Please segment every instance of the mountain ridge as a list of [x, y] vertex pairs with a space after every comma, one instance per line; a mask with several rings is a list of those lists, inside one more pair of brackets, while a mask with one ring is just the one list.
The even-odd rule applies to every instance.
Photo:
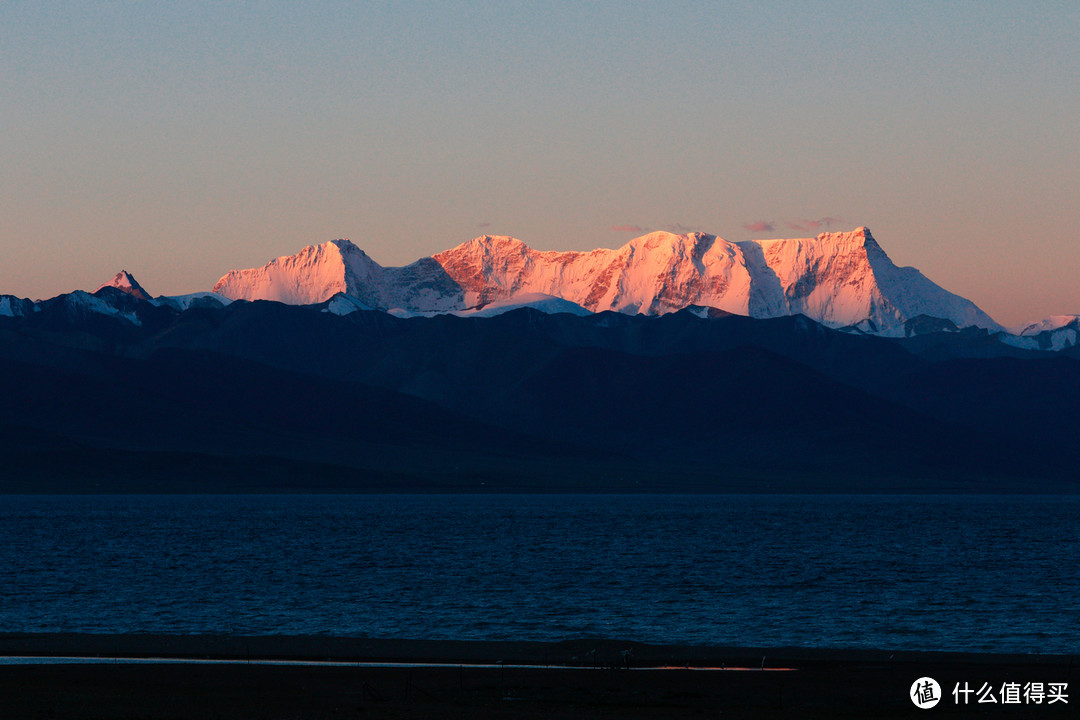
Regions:
[[[702, 233], [645, 235], [618, 249], [568, 253], [535, 251], [517, 239], [487, 235], [402, 268], [382, 268], [350, 241], [334, 241], [233, 274], [217, 289], [250, 295], [236, 299], [210, 292], [151, 298], [125, 270], [93, 293], [78, 291], [35, 302], [0, 295], [0, 392], [8, 415], [0, 439], [0, 492], [107, 491], [686, 491], [887, 492], [1080, 491], [1069, 448], [1080, 430], [1080, 318], [1062, 315], [1024, 328], [1022, 336], [968, 325], [974, 305], [939, 288], [914, 269], [895, 267], [868, 230], [807, 239], [733, 243]], [[130, 466], [138, 470], [116, 477], [109, 468]], [[541, 290], [560, 290], [591, 307]]]
[[[491, 318], [445, 315], [405, 318], [366, 309], [339, 316], [315, 305], [294, 306], [272, 301], [237, 302], [176, 312], [106, 288], [97, 300], [145, 305], [144, 322], [136, 326], [121, 316], [72, 313], [64, 299], [30, 315], [0, 318], [0, 384], [12, 433], [0, 439], [0, 462], [17, 473], [0, 490], [27, 492], [85, 488], [88, 477], [105, 490], [248, 491], [252, 488], [365, 490], [784, 491], [1077, 491], [1071, 455], [1060, 452], [1080, 430], [1080, 360], [1061, 353], [1030, 351], [1003, 345], [984, 332], [939, 333], [907, 339], [878, 338], [831, 330], [801, 315], [760, 320], [691, 309], [655, 317], [607, 311], [590, 315], [548, 314], [526, 306]], [[96, 472], [110, 459], [138, 461], [142, 479]], [[973, 357], [988, 342], [998, 355]]]
[[295, 255], [279, 257], [260, 268], [230, 271], [214, 285], [213, 291], [231, 299], [270, 299], [298, 305], [323, 302], [342, 292], [373, 308], [405, 314], [460, 311], [511, 300], [524, 294], [561, 298], [593, 312], [611, 310], [631, 314], [661, 315], [697, 305], [757, 318], [803, 314], [830, 327], [902, 337], [910, 320], [924, 315], [953, 323], [957, 328], [974, 326], [996, 331], [1004, 329], [970, 301], [944, 290], [913, 268], [897, 267], [866, 227], [847, 232], [821, 234], [816, 237], [734, 242], [704, 233], [677, 234], [659, 231], [640, 236], [618, 248], [586, 251], [539, 251], [510, 236], [484, 235], [403, 267], [382, 267], [350, 241], [343, 239], [305, 248]]

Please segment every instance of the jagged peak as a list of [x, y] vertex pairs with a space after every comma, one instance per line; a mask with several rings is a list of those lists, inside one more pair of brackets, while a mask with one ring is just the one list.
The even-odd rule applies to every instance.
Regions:
[[677, 252], [689, 249], [694, 252], [700, 252], [706, 250], [717, 240], [717, 236], [697, 231], [681, 234], [658, 230], [635, 238], [621, 248], [620, 251], [643, 249], [647, 251], [654, 251], [663, 247], [670, 252]]
[[636, 247], [640, 247], [655, 248], [661, 246], [674, 246], [682, 243], [686, 241], [686, 236], [681, 235], [662, 230], [657, 230], [637, 237], [626, 244]]
[[835, 246], [848, 246], [863, 247], [875, 250], [882, 250], [868, 227], [861, 226], [849, 231], [820, 233], [815, 239], [820, 243]]
[[863, 249], [876, 260], [887, 259], [887, 255], [871, 234], [869, 228], [861, 226], [849, 231], [833, 232], [823, 232], [814, 237], [751, 240], [735, 243], [745, 250], [749, 246], [756, 245], [766, 251], [797, 252], [811, 252], [815, 254], [829, 254], [838, 253], [842, 254]]
[[297, 253], [293, 255], [287, 255], [281, 256], [267, 263], [267, 267], [275, 262], [284, 262], [299, 257], [317, 256], [329, 253], [340, 255], [357, 252], [364, 254], [364, 251], [356, 245], [351, 240], [343, 239], [336, 239], [325, 242], [306, 246]]
[[849, 231], [831, 232], [823, 232], [814, 237], [799, 237], [764, 239], [757, 239], [735, 243], [741, 245], [756, 244], [762, 247], [793, 245], [830, 246], [834, 247], [851, 246], [872, 246], [879, 247], [868, 229], [864, 225]]
[[525, 244], [524, 242], [517, 238], [507, 235], [496, 235], [484, 234], [473, 239], [474, 242], [485, 243], [490, 243], [501, 244], [505, 243], [514, 244]]
[[528, 246], [521, 240], [511, 236], [499, 235], [481, 235], [466, 243], [466, 245], [497, 248], [514, 247], [528, 248]]
[[336, 247], [344, 253], [358, 253], [362, 255], [368, 255], [365, 251], [350, 240], [344, 238], [340, 238], [323, 243], [323, 245], [332, 245]]
[[211, 290], [230, 299], [268, 299], [297, 304], [308, 304], [325, 300], [335, 292], [347, 289], [347, 276], [374, 264], [368, 256], [349, 240], [339, 239], [304, 247], [297, 254], [277, 257], [261, 267], [230, 271], [219, 279]]
[[1037, 335], [1043, 332], [1052, 332], [1072, 325], [1076, 325], [1080, 326], [1080, 315], [1052, 315], [1040, 321], [1016, 328], [1012, 332], [1017, 335], [1028, 336]]
[[499, 235], [482, 235], [432, 256], [437, 259], [444, 256], [467, 255], [487, 255], [504, 252], [527, 253], [532, 249], [522, 241], [511, 236]]
[[675, 242], [687, 236], [667, 231], [661, 230], [657, 230], [642, 235], [635, 238], [630, 243], [652, 240], [660, 240], [668, 242]]
[[652, 240], [674, 243], [690, 241], [698, 241], [704, 239], [714, 239], [716, 236], [699, 231], [694, 231], [680, 234], [662, 230], [656, 230], [640, 236], [631, 241], [631, 243]]
[[820, 233], [813, 238], [793, 238], [766, 240], [760, 242], [816, 242], [820, 244], [837, 246], [848, 245], [863, 246], [871, 243], [877, 245], [868, 227], [861, 226], [852, 230], [835, 232], [829, 231]]
[[117, 289], [136, 298], [149, 301], [151, 297], [142, 287], [129, 272], [125, 270], [121, 270], [109, 281], [99, 286], [94, 292], [95, 293], [105, 288], [110, 287]]
[[267, 262], [260, 268], [238, 269], [230, 270], [214, 288], [215, 293], [222, 281], [231, 276], [235, 276], [254, 272], [258, 270], [269, 270], [273, 268], [298, 262], [309, 262], [322, 256], [341, 257], [347, 254], [357, 254], [367, 257], [366, 253], [348, 239], [337, 239], [322, 243], [309, 245], [292, 255], [282, 255]]
[[829, 241], [836, 242], [852, 241], [859, 242], [875, 241], [869, 228], [865, 226], [860, 226], [851, 231], [831, 232], [823, 232], [818, 235], [817, 239], [825, 242]]

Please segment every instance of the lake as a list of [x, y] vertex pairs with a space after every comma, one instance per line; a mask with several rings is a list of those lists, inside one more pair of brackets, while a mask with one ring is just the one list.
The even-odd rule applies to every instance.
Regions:
[[399, 638], [553, 640], [595, 636], [660, 643], [1045, 653], [1076, 653], [1080, 641], [1080, 496], [452, 495], [123, 496], [0, 496], [0, 629], [10, 632], [306, 634]]

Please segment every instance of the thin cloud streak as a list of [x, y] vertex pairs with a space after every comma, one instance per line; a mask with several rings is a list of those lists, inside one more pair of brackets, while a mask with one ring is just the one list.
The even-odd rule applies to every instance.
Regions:
[[775, 224], [772, 222], [763, 220], [750, 223], [746, 223], [743, 227], [750, 232], [754, 233], [773, 232], [775, 229]]
[[828, 229], [834, 224], [842, 222], [841, 219], [829, 216], [817, 219], [806, 219], [799, 221], [788, 221], [785, 223], [788, 228], [802, 232], [812, 232], [817, 230], [823, 226]]

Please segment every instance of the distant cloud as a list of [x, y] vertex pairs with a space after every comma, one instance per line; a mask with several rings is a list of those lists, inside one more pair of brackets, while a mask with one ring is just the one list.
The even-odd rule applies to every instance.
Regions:
[[478, 229], [479, 228], [486, 228], [491, 226], [491, 222], [481, 222], [477, 224]]
[[789, 221], [785, 223], [789, 228], [803, 232], [812, 232], [824, 226], [829, 229], [834, 223], [842, 222], [840, 219], [828, 216], [822, 218], [797, 221]]
[[647, 232], [647, 229], [637, 225], [613, 225], [610, 229], [617, 232], [623, 232], [638, 233]]
[[744, 224], [744, 228], [752, 233], [773, 232], [775, 229], [775, 224], [768, 221], [756, 221], [756, 222]]

